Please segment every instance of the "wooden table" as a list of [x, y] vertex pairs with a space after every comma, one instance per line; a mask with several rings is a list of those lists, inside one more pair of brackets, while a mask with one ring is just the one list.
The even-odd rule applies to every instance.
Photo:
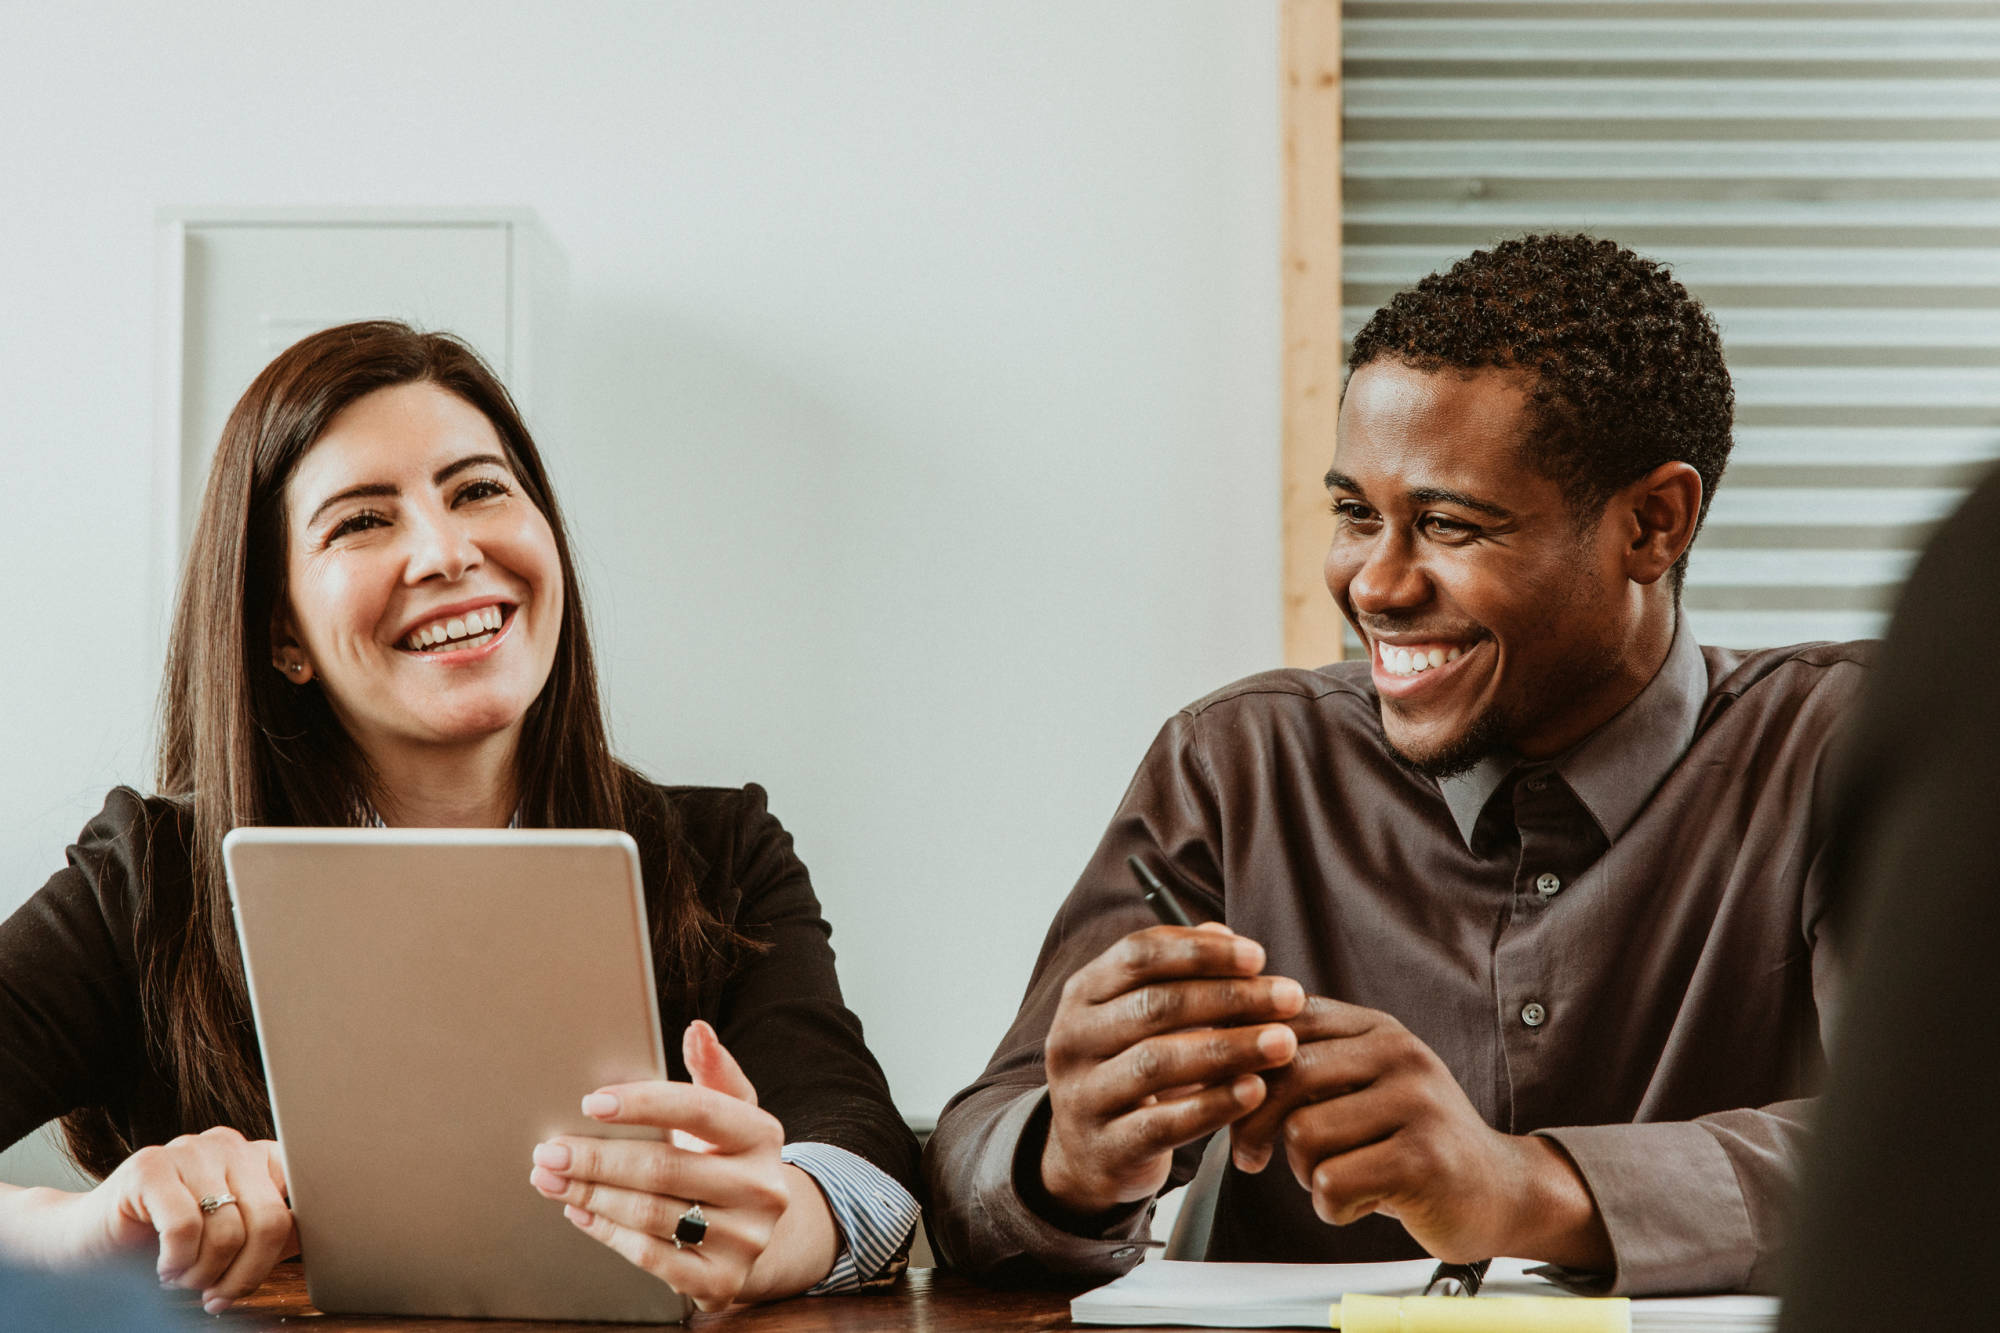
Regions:
[[[1025, 1291], [993, 1290], [941, 1269], [910, 1269], [890, 1290], [846, 1296], [802, 1298], [720, 1314], [696, 1314], [688, 1327], [698, 1333], [876, 1333], [886, 1330], [915, 1330], [923, 1333], [974, 1330], [1008, 1333], [1071, 1328], [1067, 1306], [1079, 1288]], [[643, 1326], [530, 1321], [429, 1319], [405, 1317], [325, 1315], [309, 1305], [302, 1265], [296, 1262], [280, 1264], [265, 1284], [214, 1322], [221, 1330], [291, 1330], [312, 1333], [400, 1330], [410, 1333], [602, 1333]]]

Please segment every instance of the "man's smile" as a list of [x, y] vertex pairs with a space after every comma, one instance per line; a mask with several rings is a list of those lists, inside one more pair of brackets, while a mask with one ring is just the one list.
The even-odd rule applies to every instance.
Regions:
[[1466, 659], [1476, 656], [1487, 640], [1464, 637], [1457, 638], [1405, 636], [1396, 642], [1369, 636], [1373, 680], [1380, 695], [1398, 700], [1433, 696], [1466, 673]]

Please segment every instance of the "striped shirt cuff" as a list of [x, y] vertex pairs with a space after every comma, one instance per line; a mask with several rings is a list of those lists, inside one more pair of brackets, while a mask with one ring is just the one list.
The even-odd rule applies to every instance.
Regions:
[[827, 1276], [805, 1294], [816, 1295], [853, 1291], [873, 1280], [891, 1278], [901, 1269], [920, 1214], [919, 1204], [902, 1185], [863, 1157], [841, 1148], [812, 1141], [784, 1145], [780, 1158], [808, 1173], [822, 1190], [845, 1243]]

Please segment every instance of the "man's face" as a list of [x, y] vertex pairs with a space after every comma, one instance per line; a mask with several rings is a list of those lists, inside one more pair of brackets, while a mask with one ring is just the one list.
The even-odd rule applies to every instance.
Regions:
[[1539, 758], [1559, 753], [1615, 713], [1631, 697], [1631, 660], [1636, 654], [1642, 591], [1626, 577], [1616, 525], [1581, 521], [1558, 485], [1520, 461], [1529, 403], [1520, 377], [1500, 370], [1427, 372], [1379, 359], [1353, 372], [1340, 415], [1337, 456], [1327, 479], [1337, 524], [1324, 571], [1335, 601], [1368, 646], [1387, 741], [1405, 760], [1437, 777], [1464, 770], [1498, 747]]

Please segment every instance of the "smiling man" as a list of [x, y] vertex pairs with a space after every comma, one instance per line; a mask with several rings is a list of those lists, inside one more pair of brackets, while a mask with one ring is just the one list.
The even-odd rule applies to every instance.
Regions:
[[[926, 1152], [934, 1239], [947, 1260], [997, 1278], [1113, 1275], [1138, 1261], [1153, 1198], [1191, 1177], [1210, 1134], [1230, 1135], [1208, 1257], [1296, 1261], [1523, 1256], [1563, 1266], [1579, 1283], [1629, 1293], [1768, 1288], [1836, 981], [1820, 858], [1828, 743], [1862, 682], [1864, 648], [1822, 644], [1747, 653], [1697, 647], [1678, 611], [1685, 559], [1729, 454], [1733, 396], [1713, 323], [1667, 271], [1609, 242], [1574, 235], [1503, 242], [1395, 297], [1355, 338], [1328, 489], [1337, 522], [1325, 569], [1332, 596], [1367, 648], [1367, 661], [1260, 674], [1210, 695], [1167, 722], [1050, 932], [1020, 1013], [983, 1076], [949, 1105]], [[1198, 928], [1151, 926], [1124, 861], [1146, 859], [1209, 921]]]

